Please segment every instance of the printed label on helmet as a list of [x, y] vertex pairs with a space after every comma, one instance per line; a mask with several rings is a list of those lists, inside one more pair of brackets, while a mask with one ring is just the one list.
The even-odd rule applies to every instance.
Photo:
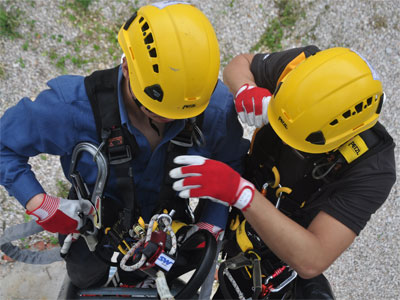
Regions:
[[278, 121], [286, 128], [284, 129], [288, 129], [288, 127], [286, 123], [281, 117], [280, 115], [278, 118]]
[[157, 258], [157, 259], [155, 262], [156, 265], [167, 271], [169, 271], [174, 263], [175, 263], [175, 260], [163, 253]]
[[378, 73], [377, 73], [371, 65], [368, 60], [355, 50], [351, 49], [351, 51], [352, 51], [362, 58], [368, 66], [371, 71], [372, 75], [374, 80], [380, 80]]
[[189, 3], [182, 1], [163, 1], [161, 2], [154, 3], [150, 4], [160, 9], [162, 9], [168, 6], [176, 4], [189, 4]]
[[182, 106], [182, 109], [191, 108], [193, 108], [197, 105], [193, 104], [190, 104]]

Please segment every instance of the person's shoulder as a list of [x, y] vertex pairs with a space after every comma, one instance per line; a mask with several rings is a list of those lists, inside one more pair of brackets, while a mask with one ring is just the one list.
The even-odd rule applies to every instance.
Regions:
[[220, 80], [218, 80], [217, 84], [213, 93], [211, 97], [210, 102], [207, 108], [208, 111], [213, 110], [227, 110], [234, 105], [233, 102], [233, 96], [226, 85]]
[[87, 96], [85, 87], [84, 82], [84, 76], [76, 75], [62, 75], [52, 79], [47, 82], [47, 85], [59, 95], [66, 103], [70, 103], [76, 101], [80, 101], [82, 100], [87, 101]]

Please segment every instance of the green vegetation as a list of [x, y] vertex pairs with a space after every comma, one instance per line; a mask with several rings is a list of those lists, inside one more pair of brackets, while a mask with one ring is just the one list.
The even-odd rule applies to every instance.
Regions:
[[0, 6], [0, 35], [12, 39], [21, 37], [17, 30], [20, 24], [19, 20], [21, 15], [22, 15], [22, 11], [20, 9], [16, 8], [13, 5], [8, 11], [2, 6]]
[[56, 187], [57, 185], [58, 190], [57, 195], [58, 197], [67, 198], [68, 196], [69, 191], [70, 187], [67, 183], [61, 180], [57, 180]]
[[0, 78], [4, 78], [5, 76], [5, 72], [4, 68], [0, 63]]
[[282, 49], [281, 42], [286, 32], [291, 30], [300, 16], [304, 14], [303, 10], [300, 8], [299, 3], [294, 0], [275, 0], [274, 3], [278, 10], [278, 14], [274, 19], [270, 20], [268, 26], [258, 42], [251, 48], [251, 51], [256, 51], [263, 47], [267, 47], [271, 51], [276, 51]]
[[49, 238], [49, 242], [53, 245], [57, 245], [59, 243], [58, 238], [54, 236], [50, 236]]
[[31, 216], [25, 213], [24, 216], [24, 222], [26, 223], [30, 221], [31, 220]]
[[17, 61], [19, 64], [21, 68], [25, 68], [26, 66], [24, 60], [20, 57]]
[[372, 23], [374, 28], [377, 29], [387, 28], [387, 24], [386, 17], [378, 15], [375, 14], [372, 19]]

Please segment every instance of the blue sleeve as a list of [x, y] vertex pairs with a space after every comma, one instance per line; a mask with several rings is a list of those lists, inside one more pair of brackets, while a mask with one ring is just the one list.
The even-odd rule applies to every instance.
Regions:
[[[238, 119], [233, 100], [233, 96], [222, 82], [219, 82], [210, 102], [210, 109], [207, 110], [203, 121], [206, 139], [210, 153], [209, 158], [221, 161], [227, 164], [240, 173], [243, 173], [243, 159], [248, 151], [250, 143], [249, 140], [243, 138], [243, 129]], [[205, 222], [225, 228], [229, 210], [227, 206], [214, 202], [208, 200], [201, 217], [200, 221]]]
[[79, 107], [75, 107], [70, 103], [80, 97], [87, 97], [85, 92], [82, 88], [83, 77], [75, 76], [62, 76], [65, 78], [54, 79], [48, 83], [50, 89], [44, 91], [39, 94], [35, 101], [25, 98], [21, 99], [18, 104], [8, 109], [0, 120], [0, 184], [25, 207], [26, 203], [35, 195], [45, 191], [37, 180], [28, 163], [29, 158], [42, 153], [62, 156], [66, 153], [71, 152], [76, 142], [75, 118], [77, 113], [81, 113]]

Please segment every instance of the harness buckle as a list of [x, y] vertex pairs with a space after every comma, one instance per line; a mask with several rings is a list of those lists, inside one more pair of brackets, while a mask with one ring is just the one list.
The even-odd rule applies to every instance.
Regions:
[[123, 144], [121, 141], [120, 143], [116, 145], [113, 142], [109, 142], [108, 154], [109, 162], [112, 165], [121, 164], [129, 161], [132, 159], [132, 155], [131, 150], [129, 145]]
[[190, 135], [179, 134], [174, 138], [170, 140], [170, 143], [174, 144], [178, 146], [184, 147], [188, 147], [188, 148], [193, 146], [193, 141], [191, 133]]

